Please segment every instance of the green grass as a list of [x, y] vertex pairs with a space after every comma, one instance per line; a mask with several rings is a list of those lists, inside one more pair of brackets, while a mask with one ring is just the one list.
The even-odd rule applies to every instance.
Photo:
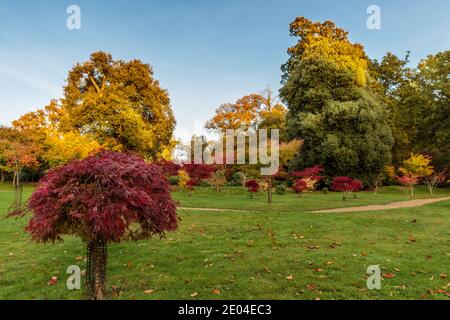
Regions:
[[[191, 299], [191, 293], [198, 292], [196, 299], [328, 299], [449, 299], [443, 294], [431, 294], [432, 290], [444, 290], [450, 279], [443, 276], [450, 273], [450, 201], [418, 208], [359, 213], [327, 214], [312, 214], [305, 211], [342, 206], [339, 194], [312, 194], [299, 198], [292, 194], [276, 196], [274, 206], [265, 206], [263, 193], [252, 200], [234, 187], [220, 194], [204, 189], [191, 195], [178, 191], [173, 195], [184, 207], [206, 207], [260, 210], [262, 212], [203, 212], [179, 210], [180, 229], [165, 239], [155, 239], [134, 243], [115, 244], [109, 247], [108, 282], [109, 296], [114, 299]], [[5, 214], [14, 196], [8, 185], [0, 185], [0, 299], [83, 299], [83, 292], [66, 290], [66, 268], [77, 263], [84, 269], [85, 261], [77, 261], [77, 256], [85, 256], [85, 246], [76, 238], [66, 238], [64, 242], [53, 245], [34, 244], [23, 230], [28, 218], [6, 219]], [[382, 203], [408, 199], [405, 193], [396, 188], [388, 188], [375, 196], [371, 193], [361, 193], [356, 200], [347, 201], [346, 205]], [[380, 264], [383, 273], [396, 273], [396, 278], [382, 280], [382, 290], [366, 290], [365, 272], [368, 266]], [[46, 284], [53, 275], [58, 277], [58, 283], [52, 287]], [[156, 290], [153, 295], [144, 295], [143, 290]], [[450, 190], [440, 190], [439, 196], [450, 194]], [[417, 191], [420, 197], [426, 197], [425, 189]], [[212, 289], [220, 289], [221, 295], [212, 294]], [[29, 186], [24, 192], [28, 194], [33, 190]]]
[[[267, 200], [267, 196], [265, 192], [260, 192], [251, 199], [246, 189], [237, 187], [228, 187], [223, 189], [222, 192], [215, 192], [210, 188], [198, 188], [192, 192], [180, 191], [174, 192], [174, 197], [183, 207], [200, 208], [219, 208], [256, 211], [287, 212], [294, 212], [298, 213], [324, 209], [358, 206], [377, 204], [386, 204], [391, 202], [411, 200], [404, 188], [396, 186], [382, 188], [376, 195], [374, 192], [361, 192], [356, 194], [357, 198], [346, 201], [342, 201], [342, 193], [338, 193], [330, 192], [326, 194], [319, 192], [304, 194], [300, 197], [291, 192], [284, 195], [273, 194], [273, 203], [268, 205]], [[450, 196], [450, 190], [446, 189], [436, 189], [432, 197], [426, 187], [421, 186], [416, 188], [415, 193], [415, 199], [422, 198], [443, 197]]]

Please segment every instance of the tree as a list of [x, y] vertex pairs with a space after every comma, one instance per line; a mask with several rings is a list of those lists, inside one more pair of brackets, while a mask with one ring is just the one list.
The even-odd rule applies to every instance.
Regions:
[[245, 183], [245, 186], [250, 194], [251, 198], [253, 198], [253, 194], [258, 193], [260, 189], [260, 187], [259, 183], [255, 180], [250, 180]]
[[62, 132], [60, 127], [61, 119], [67, 115], [56, 100], [52, 100], [49, 104], [42, 109], [22, 115], [18, 120], [13, 121], [14, 128], [23, 135], [27, 136], [41, 151], [38, 156], [42, 170], [74, 160], [79, 160], [85, 158], [92, 152], [100, 148], [99, 143], [93, 139], [93, 137], [87, 134], [81, 134], [75, 130]]
[[397, 177], [397, 178], [400, 184], [407, 187], [409, 193], [411, 198], [415, 197], [414, 196], [414, 186], [418, 184], [419, 182], [419, 181], [418, 177], [414, 176], [404, 175], [405, 176]]
[[[87, 245], [88, 258], [87, 275], [87, 286], [91, 297], [95, 299], [105, 299], [106, 258], [107, 244], [127, 240], [145, 239], [157, 234], [162, 235], [167, 231], [172, 231], [177, 228], [176, 205], [171, 198], [168, 182], [157, 165], [149, 164], [136, 155], [116, 153], [109, 151], [104, 151], [85, 159], [52, 169], [40, 182], [28, 202], [28, 209], [34, 213], [26, 228], [35, 241], [44, 243], [62, 241], [64, 235], [79, 236]], [[25, 214], [23, 209], [10, 214], [15, 215]]]
[[349, 177], [345, 176], [338, 176], [333, 179], [332, 184], [332, 190], [335, 191], [339, 192], [343, 192], [343, 201], [347, 200], [347, 196], [345, 195], [362, 190], [363, 186], [362, 182], [357, 179], [353, 179]]
[[433, 190], [440, 184], [445, 182], [447, 178], [447, 175], [445, 171], [440, 171], [442, 172], [435, 172], [432, 174], [428, 176], [423, 179], [428, 188], [431, 195], [433, 195]]
[[314, 191], [318, 182], [324, 178], [324, 177], [320, 175], [323, 173], [324, 169], [322, 165], [316, 165], [312, 167], [304, 169], [303, 171], [298, 172], [294, 172], [292, 175], [295, 177], [300, 178], [304, 181], [306, 182], [308, 191]]
[[307, 182], [303, 179], [297, 179], [294, 183], [292, 187], [293, 190], [300, 196], [301, 196], [301, 193], [305, 192], [308, 190], [308, 186]]
[[216, 192], [219, 192], [221, 188], [222, 187], [227, 183], [226, 174], [225, 170], [223, 169], [221, 170], [217, 170], [208, 180], [209, 183], [214, 187]]
[[432, 159], [430, 156], [419, 154], [411, 154], [410, 158], [402, 162], [402, 167], [398, 170], [404, 175], [413, 176], [419, 178], [419, 179], [433, 174], [434, 170], [433, 166], [431, 165]]
[[448, 147], [448, 141], [450, 141], [450, 107], [449, 99], [450, 93], [449, 77], [450, 71], [450, 50], [428, 56], [428, 57], [420, 62], [417, 72], [416, 81], [414, 82], [417, 87], [417, 100], [421, 105], [421, 111], [418, 123], [417, 136], [417, 149], [412, 151], [419, 153], [424, 153], [429, 154], [434, 158], [434, 163], [439, 170], [446, 170], [450, 169], [450, 150]]
[[289, 110], [287, 117], [287, 132], [289, 140], [295, 138], [304, 140], [302, 151], [292, 162], [292, 169], [310, 167], [318, 163], [324, 164], [325, 172], [327, 176], [350, 175], [371, 183], [390, 161], [393, 142], [392, 134], [387, 122], [387, 111], [369, 85], [371, 81], [368, 70], [368, 59], [361, 45], [351, 43], [348, 39], [347, 32], [337, 27], [332, 22], [314, 23], [300, 16], [291, 25], [291, 35], [299, 38], [299, 42], [288, 50], [289, 60], [283, 67], [283, 86], [280, 91], [280, 95]]
[[75, 130], [83, 135], [87, 134], [93, 137], [99, 144], [108, 149], [119, 151], [133, 151], [149, 159], [156, 159], [161, 158], [167, 147], [171, 146], [172, 134], [176, 123], [170, 105], [170, 101], [167, 91], [161, 88], [158, 81], [153, 78], [153, 71], [150, 65], [134, 60], [126, 62], [121, 60], [113, 60], [112, 56], [100, 51], [92, 54], [89, 61], [76, 65], [69, 73], [62, 101], [62, 107], [67, 116], [63, 118], [61, 125], [62, 129], [68, 131]]
[[259, 94], [250, 94], [239, 99], [234, 103], [229, 103], [221, 105], [220, 107], [216, 109], [215, 116], [206, 123], [206, 128], [219, 131], [226, 131], [227, 129], [240, 130], [247, 130], [250, 128], [256, 129], [259, 114], [264, 102], [264, 97]]

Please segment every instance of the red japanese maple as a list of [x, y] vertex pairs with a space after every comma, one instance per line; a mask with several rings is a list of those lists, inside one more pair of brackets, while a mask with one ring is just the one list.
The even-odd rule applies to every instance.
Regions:
[[295, 182], [292, 186], [292, 188], [295, 192], [299, 194], [308, 190], [308, 186], [307, 182], [303, 179], [299, 179], [295, 181]]
[[255, 193], [259, 192], [260, 188], [260, 187], [259, 183], [255, 180], [250, 180], [245, 183], [245, 187], [247, 188], [250, 193]]
[[54, 242], [62, 239], [62, 235], [76, 235], [88, 243], [88, 287], [93, 297], [99, 299], [104, 298], [104, 292], [106, 265], [106, 243], [117, 242], [128, 239], [134, 240], [148, 238], [155, 234], [161, 235], [167, 231], [174, 231], [177, 227], [176, 205], [171, 197], [169, 185], [161, 170], [157, 165], [149, 164], [135, 155], [103, 151], [84, 159], [51, 170], [40, 182], [28, 202], [28, 209], [34, 213], [25, 230], [31, 233], [33, 239], [39, 242]]
[[157, 163], [161, 168], [164, 174], [168, 177], [172, 176], [176, 176], [178, 175], [178, 171], [181, 169], [181, 165], [176, 163], [172, 161], [164, 160], [162, 160]]
[[208, 179], [218, 170], [215, 166], [206, 164], [183, 164], [183, 168], [188, 174], [190, 178], [196, 181], [198, 181]]
[[292, 175], [295, 177], [303, 178], [307, 178], [313, 180], [319, 181], [323, 179], [323, 176], [319, 176], [324, 172], [324, 169], [322, 165], [316, 165], [316, 166], [309, 168], [307, 168], [302, 171], [298, 172], [294, 172]]
[[340, 177], [335, 177], [332, 182], [332, 189], [333, 191], [344, 192], [353, 192], [360, 191], [363, 187], [362, 183], [359, 180], [344, 176], [338, 176]]

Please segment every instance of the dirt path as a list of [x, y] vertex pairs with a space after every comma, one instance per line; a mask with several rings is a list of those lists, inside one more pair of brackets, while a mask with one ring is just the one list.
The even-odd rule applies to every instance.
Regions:
[[333, 209], [328, 209], [311, 212], [313, 213], [338, 213], [351, 212], [372, 211], [387, 210], [405, 208], [420, 207], [429, 204], [450, 200], [450, 197], [443, 197], [445, 198], [423, 199], [419, 199], [407, 201], [395, 202], [383, 205], [370, 205], [364, 206], [352, 207]]
[[178, 208], [182, 210], [193, 211], [218, 212], [225, 212], [223, 211], [230, 212], [257, 212], [259, 211], [243, 210], [232, 209], [208, 208], [201, 208], [183, 207]]

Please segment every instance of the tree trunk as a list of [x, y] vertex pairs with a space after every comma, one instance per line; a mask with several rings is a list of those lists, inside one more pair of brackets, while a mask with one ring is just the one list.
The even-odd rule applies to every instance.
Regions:
[[2, 171], [1, 173], [1, 177], [0, 182], [3, 183], [5, 182], [5, 172]]
[[93, 300], [105, 300], [106, 298], [105, 294], [106, 286], [106, 275], [107, 253], [107, 242], [100, 240], [95, 240], [97, 241], [92, 241], [87, 244], [87, 271], [86, 278], [87, 290], [89, 298]]
[[267, 190], [268, 192], [268, 202], [270, 205], [273, 201], [272, 200], [272, 177], [269, 177], [268, 180]]

